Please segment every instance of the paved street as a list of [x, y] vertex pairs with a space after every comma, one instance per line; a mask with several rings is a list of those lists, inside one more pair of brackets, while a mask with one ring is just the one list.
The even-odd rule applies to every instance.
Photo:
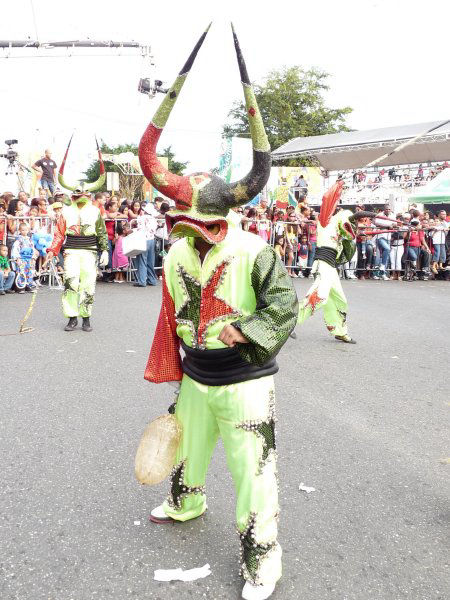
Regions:
[[[156, 526], [148, 522], [149, 511], [166, 495], [167, 483], [148, 489], [135, 482], [133, 468], [135, 449], [146, 422], [165, 412], [172, 398], [168, 385], [153, 386], [142, 379], [160, 303], [160, 289], [99, 284], [94, 310], [92, 334], [62, 332], [59, 291], [40, 290], [29, 324], [37, 328], [30, 334], [0, 337], [2, 355], [0, 421], [1, 482], [0, 491], [0, 600], [75, 600], [178, 599], [238, 600], [242, 586], [238, 574], [238, 542], [234, 522], [234, 495], [221, 444], [214, 455], [207, 482], [209, 512], [192, 523]], [[450, 286], [443, 282], [350, 282], [343, 283], [350, 302], [349, 330], [359, 343], [355, 346], [340, 344], [328, 335], [320, 313], [298, 330], [298, 340], [289, 340], [279, 358], [281, 368], [277, 378], [279, 470], [281, 497], [280, 539], [284, 552], [284, 574], [273, 600], [443, 600], [450, 597], [445, 563], [448, 558], [449, 471], [448, 418], [450, 407], [448, 391]], [[0, 297], [0, 334], [16, 331], [30, 300], [28, 295]], [[152, 580], [155, 568], [198, 567], [207, 563], [211, 565], [212, 575], [192, 583], [159, 583]], [[307, 281], [296, 281], [300, 298], [307, 289]], [[299, 490], [300, 482], [317, 489], [309, 494]]]

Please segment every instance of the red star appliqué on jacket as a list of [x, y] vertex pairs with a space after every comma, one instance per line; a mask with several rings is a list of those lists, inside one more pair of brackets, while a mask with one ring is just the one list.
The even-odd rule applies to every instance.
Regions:
[[216, 296], [217, 287], [220, 285], [221, 279], [225, 274], [228, 263], [223, 261], [218, 267], [206, 286], [202, 289], [200, 305], [200, 317], [197, 335], [197, 340], [199, 345], [203, 345], [204, 341], [204, 335], [211, 322], [232, 314], [238, 314], [225, 302]]
[[306, 301], [305, 308], [309, 306], [311, 307], [311, 314], [313, 314], [318, 304], [320, 304], [323, 300], [323, 299], [319, 297], [317, 290], [315, 290], [307, 297]]

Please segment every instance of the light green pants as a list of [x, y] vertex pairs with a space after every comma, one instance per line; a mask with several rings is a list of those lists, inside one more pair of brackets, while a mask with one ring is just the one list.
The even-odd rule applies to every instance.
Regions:
[[315, 279], [313, 284], [308, 291], [300, 307], [297, 324], [301, 324], [317, 310], [323, 307], [324, 317], [327, 328], [332, 335], [337, 335], [341, 336], [347, 334], [347, 325], [346, 321], [348, 304], [344, 293], [342, 287], [338, 272], [335, 268], [322, 261], [316, 261], [313, 268], [313, 272]]
[[88, 317], [91, 315], [94, 298], [97, 272], [96, 265], [97, 256], [95, 252], [87, 250], [75, 250], [69, 249], [64, 252], [64, 291], [62, 297], [63, 314], [67, 317]]
[[206, 510], [205, 481], [208, 465], [219, 436], [223, 439], [229, 469], [232, 475], [237, 494], [236, 517], [241, 547], [241, 565], [243, 577], [254, 583], [275, 583], [281, 576], [281, 549], [277, 542], [278, 492], [276, 472], [274, 385], [272, 376], [241, 383], [223, 386], [205, 386], [184, 375], [176, 407], [176, 416], [184, 430], [171, 477], [171, 487], [168, 499], [164, 504], [166, 514], [177, 520], [184, 521], [198, 517]]

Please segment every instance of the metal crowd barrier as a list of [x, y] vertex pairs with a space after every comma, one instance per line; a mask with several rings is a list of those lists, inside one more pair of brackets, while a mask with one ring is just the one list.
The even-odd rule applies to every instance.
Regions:
[[[0, 240], [2, 244], [6, 244], [8, 240], [17, 238], [18, 234], [18, 230], [20, 222], [27, 222], [30, 226], [30, 233], [33, 233], [37, 231], [42, 231], [42, 229], [46, 229], [47, 233], [53, 233], [53, 220], [51, 216], [21, 216], [19, 217], [6, 214], [0, 218], [0, 226], [1, 236]], [[14, 233], [9, 231], [9, 221], [15, 221]], [[36, 225], [31, 229], [31, 221]]]
[[[282, 236], [285, 240], [283, 253], [279, 253], [280, 258], [290, 274], [294, 276], [309, 276], [314, 261], [316, 221], [277, 221], [273, 222], [266, 219], [250, 219], [244, 218], [241, 224], [242, 228], [262, 237], [267, 243], [276, 248], [277, 238]], [[431, 255], [420, 248], [416, 248], [418, 257], [416, 261], [411, 258], [409, 239], [408, 234], [402, 245], [394, 246], [389, 243], [389, 256], [385, 272], [388, 274], [399, 269], [392, 268], [392, 264], [396, 265], [399, 251], [403, 250], [400, 273], [407, 279], [411, 279], [418, 273], [430, 268]], [[351, 264], [347, 263], [340, 268], [341, 276], [345, 278], [357, 275], [372, 274], [378, 270], [381, 259], [381, 255], [377, 242], [377, 234], [369, 234], [366, 243], [372, 246], [373, 250], [369, 265], [366, 258], [362, 257], [361, 246], [357, 246], [357, 252]], [[7, 243], [10, 248], [17, 235], [9, 233], [7, 237], [8, 220], [23, 221], [37, 220], [40, 226], [35, 228], [41, 230], [45, 228], [48, 233], [53, 233], [56, 220], [50, 216], [32, 217], [14, 217], [7, 215], [0, 218], [1, 243]], [[169, 240], [166, 234], [165, 219], [157, 219], [158, 229], [162, 236], [156, 236], [155, 263], [155, 271], [162, 270], [164, 254], [169, 244]], [[41, 274], [48, 279], [49, 288], [61, 289], [61, 278], [54, 263], [49, 271]], [[134, 281], [136, 269], [135, 259], [130, 258], [128, 267], [124, 271], [127, 283]], [[301, 257], [299, 250], [302, 235], [306, 235], [306, 241], [309, 246], [307, 257]], [[107, 218], [105, 222], [129, 222], [131, 228], [135, 228], [138, 224], [136, 219], [129, 221], [125, 216], [113, 219]], [[105, 267], [98, 270], [102, 273], [114, 273], [119, 270]], [[410, 227], [397, 230], [410, 233]], [[359, 235], [364, 235], [360, 229]], [[14, 230], [18, 230], [17, 224]]]
[[[300, 276], [309, 276], [314, 261], [315, 249], [315, 240], [311, 241], [312, 236], [314, 235], [316, 226], [314, 221], [298, 221], [294, 222], [278, 221], [274, 222], [264, 221], [270, 224], [270, 230], [267, 241], [271, 246], [276, 247], [276, 238], [281, 235], [286, 239], [290, 236], [290, 240], [285, 246], [284, 256], [279, 256], [290, 274], [295, 273]], [[399, 275], [406, 280], [411, 280], [415, 277], [424, 278], [428, 276], [431, 259], [431, 254], [420, 247], [410, 245], [409, 234], [412, 230], [408, 225], [396, 231], [407, 233], [402, 245], [392, 245], [389, 239], [389, 254], [385, 271], [386, 275], [399, 271]], [[374, 249], [369, 264], [367, 262], [367, 257], [363, 260], [361, 254], [361, 246], [357, 246], [357, 250], [351, 262], [340, 266], [339, 270], [342, 278], [352, 278], [366, 274], [370, 276], [381, 276], [381, 253], [377, 240], [380, 234], [368, 234], [368, 244]], [[301, 235], [307, 235], [307, 243], [313, 247], [309, 248], [305, 267], [305, 259], [300, 260], [299, 249]], [[259, 227], [261, 220], [255, 219], [244, 219], [242, 225], [245, 230], [252, 230], [252, 225], [255, 234], [261, 235]], [[400, 262], [401, 269], [393, 268], [397, 265], [398, 254], [403, 250], [403, 255]], [[417, 259], [413, 258], [408, 248], [415, 248], [417, 252]], [[425, 234], [434, 228], [430, 227], [424, 230]], [[358, 230], [358, 237], [363, 234], [362, 230]], [[260, 237], [266, 238], [266, 234]]]
[[[284, 246], [284, 255], [277, 252], [287, 269], [289, 274], [294, 276], [302, 276], [305, 271], [305, 276], [309, 275], [314, 260], [316, 240], [314, 238], [316, 227], [315, 221], [295, 221], [290, 222], [282, 221], [278, 221], [272, 222], [266, 219], [262, 220], [244, 218], [241, 224], [242, 228], [262, 237], [270, 245], [276, 249], [276, 242], [278, 237], [283, 237], [285, 241]], [[312, 247], [308, 249], [308, 256], [305, 258], [300, 257], [299, 247], [302, 235], [306, 235], [306, 243]], [[261, 223], [265, 224], [261, 230]]]

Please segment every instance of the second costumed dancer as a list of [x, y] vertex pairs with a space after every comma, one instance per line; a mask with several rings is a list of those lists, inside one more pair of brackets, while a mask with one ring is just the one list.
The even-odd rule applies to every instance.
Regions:
[[[341, 263], [350, 262], [356, 250], [355, 238], [356, 234], [356, 216], [349, 210], [337, 210], [344, 182], [338, 180], [328, 191], [323, 198], [317, 226], [317, 245], [312, 272], [314, 278], [314, 282], [300, 305], [298, 320], [299, 325], [321, 308], [323, 309], [325, 323], [328, 330], [338, 341], [355, 344], [355, 340], [348, 335], [347, 318], [348, 303], [341, 284], [337, 267]], [[374, 213], [360, 211], [357, 215], [357, 220], [366, 216], [373, 217]]]
[[[275, 357], [286, 341], [296, 322], [298, 306], [291, 280], [273, 249], [260, 238], [241, 230], [228, 215], [230, 210], [248, 202], [260, 192], [268, 180], [271, 162], [269, 144], [237, 39], [233, 33], [253, 143], [253, 166], [248, 175], [238, 182], [230, 184], [211, 174], [201, 173], [181, 177], [173, 174], [162, 166], [156, 155], [156, 145], [199, 49], [206, 35], [205, 31], [142, 137], [139, 153], [142, 170], [153, 186], [176, 202], [176, 207], [167, 214], [167, 224], [173, 238], [181, 238], [174, 243], [165, 259], [162, 306], [145, 374], [147, 380], [154, 383], [181, 382], [175, 413], [183, 431], [171, 477], [169, 498], [151, 512], [151, 520], [156, 523], [191, 520], [202, 515], [206, 509], [205, 480], [209, 462], [219, 436], [222, 438], [237, 494], [236, 517], [241, 550], [241, 569], [246, 582], [242, 592], [243, 598], [263, 600], [271, 595], [281, 574], [281, 549], [277, 541], [278, 502], [275, 443], [275, 398], [273, 376], [278, 369]], [[181, 361], [180, 346], [184, 349], [185, 357]]]
[[64, 331], [74, 331], [78, 324], [78, 317], [82, 317], [82, 330], [88, 332], [92, 331], [90, 320], [95, 292], [97, 272], [97, 252], [101, 251], [99, 266], [106, 266], [108, 262], [108, 239], [104, 220], [101, 216], [99, 208], [93, 205], [90, 193], [97, 190], [104, 184], [106, 177], [101, 153], [97, 142], [97, 148], [100, 166], [100, 177], [94, 182], [87, 185], [69, 186], [63, 178], [64, 169], [71, 142], [70, 139], [58, 176], [59, 182], [65, 189], [72, 190], [71, 203], [64, 205], [57, 221], [52, 245], [47, 251], [47, 260], [51, 260], [53, 256], [57, 256], [64, 244], [64, 291], [62, 297], [63, 315], [69, 319]]

